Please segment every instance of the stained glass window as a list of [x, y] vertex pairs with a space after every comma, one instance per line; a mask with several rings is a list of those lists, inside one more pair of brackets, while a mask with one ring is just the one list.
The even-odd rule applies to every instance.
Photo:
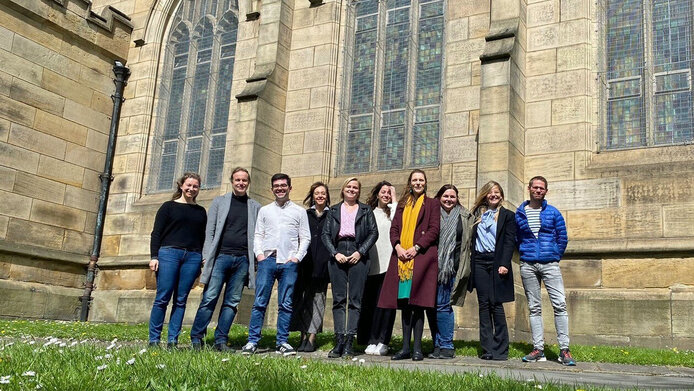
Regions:
[[409, 167], [435, 166], [439, 161], [439, 134], [441, 111], [444, 11], [444, 0], [358, 0], [351, 3], [350, 8], [353, 12], [354, 26], [351, 54], [346, 61], [345, 103], [346, 107], [342, 112], [345, 117], [345, 140], [341, 158], [341, 170], [346, 173], [401, 169]]
[[162, 75], [158, 82], [156, 127], [153, 142], [148, 192], [170, 191], [175, 181], [184, 171], [192, 171], [201, 174], [204, 188], [216, 187], [221, 184], [229, 109], [231, 102], [231, 88], [236, 45], [238, 21], [238, 9], [236, 0], [182, 1], [171, 19], [171, 28], [164, 48]]
[[694, 138], [694, 106], [692, 98], [691, 75], [694, 68], [693, 20], [694, 12], [691, 0], [606, 0], [606, 70], [605, 74], [606, 98], [606, 129], [605, 146], [609, 149], [629, 148], [691, 142]]

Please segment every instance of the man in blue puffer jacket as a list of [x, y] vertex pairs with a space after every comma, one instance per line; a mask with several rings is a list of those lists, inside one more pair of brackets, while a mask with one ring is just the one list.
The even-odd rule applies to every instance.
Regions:
[[531, 178], [528, 188], [530, 199], [522, 203], [516, 211], [517, 235], [521, 262], [520, 270], [529, 309], [529, 317], [534, 349], [523, 358], [523, 362], [547, 361], [544, 354], [544, 334], [542, 316], [542, 308], [541, 283], [544, 283], [554, 310], [554, 317], [560, 351], [559, 361], [565, 365], [572, 366], [576, 364], [569, 351], [568, 318], [563, 280], [559, 264], [567, 246], [568, 240], [565, 222], [560, 212], [544, 199], [547, 192], [547, 180], [541, 176]]

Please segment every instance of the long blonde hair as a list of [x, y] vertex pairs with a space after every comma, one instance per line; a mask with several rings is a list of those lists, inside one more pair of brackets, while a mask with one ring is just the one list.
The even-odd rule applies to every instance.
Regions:
[[[501, 199], [499, 203], [500, 207], [505, 198], [504, 192], [502, 186], [498, 182], [494, 181], [490, 181], [483, 185], [478, 194], [473, 205], [472, 210], [473, 215], [477, 216], [476, 218], [475, 225], [481, 221], [481, 217], [489, 208], [487, 201], [487, 195], [491, 192], [494, 187], [497, 187], [501, 195]], [[499, 212], [497, 207], [497, 211], [494, 217], [495, 221], [498, 217]]]

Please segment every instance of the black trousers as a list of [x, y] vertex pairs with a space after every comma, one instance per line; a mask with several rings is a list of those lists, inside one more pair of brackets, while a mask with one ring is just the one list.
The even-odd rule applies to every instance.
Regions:
[[386, 273], [374, 275], [368, 275], [366, 282], [362, 302], [362, 308], [358, 326], [357, 337], [357, 343], [362, 345], [382, 343], [388, 345], [391, 339], [396, 313], [396, 309], [390, 309], [378, 308], [377, 305]]
[[[347, 334], [356, 335], [362, 306], [362, 299], [366, 280], [368, 275], [369, 267], [369, 262], [362, 259], [357, 264], [339, 264], [335, 259], [331, 259], [328, 265], [333, 298], [333, 310], [334, 330], [336, 334]], [[340, 240], [337, 245], [338, 252], [347, 256], [351, 255], [356, 249], [356, 242], [348, 240]]]
[[504, 360], [508, 358], [509, 342], [508, 331], [503, 304], [496, 301], [495, 298], [493, 280], [493, 273], [498, 273], [498, 269], [493, 266], [493, 253], [486, 253], [482, 254], [475, 254], [474, 263], [474, 278], [479, 306], [479, 322], [480, 342], [483, 352], [491, 354], [493, 359], [498, 360]]

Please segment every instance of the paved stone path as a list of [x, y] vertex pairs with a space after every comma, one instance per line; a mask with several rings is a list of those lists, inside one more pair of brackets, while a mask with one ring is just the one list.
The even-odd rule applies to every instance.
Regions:
[[[429, 359], [416, 363], [409, 360], [391, 361], [389, 356], [382, 357], [359, 355], [356, 360], [364, 359], [363, 365], [373, 365], [411, 370], [422, 370], [452, 373], [472, 372], [484, 375], [494, 373], [503, 378], [509, 378], [521, 381], [534, 381], [542, 383], [559, 383], [572, 386], [583, 386], [588, 385], [622, 389], [686, 390], [694, 390], [694, 368], [655, 366], [647, 366], [580, 362], [575, 367], [566, 367], [555, 361], [524, 363], [518, 359], [500, 362], [482, 360], [475, 357], [460, 357], [450, 360], [433, 360]], [[317, 352], [303, 355], [322, 361], [337, 363], [346, 361], [328, 359], [326, 352]]]

